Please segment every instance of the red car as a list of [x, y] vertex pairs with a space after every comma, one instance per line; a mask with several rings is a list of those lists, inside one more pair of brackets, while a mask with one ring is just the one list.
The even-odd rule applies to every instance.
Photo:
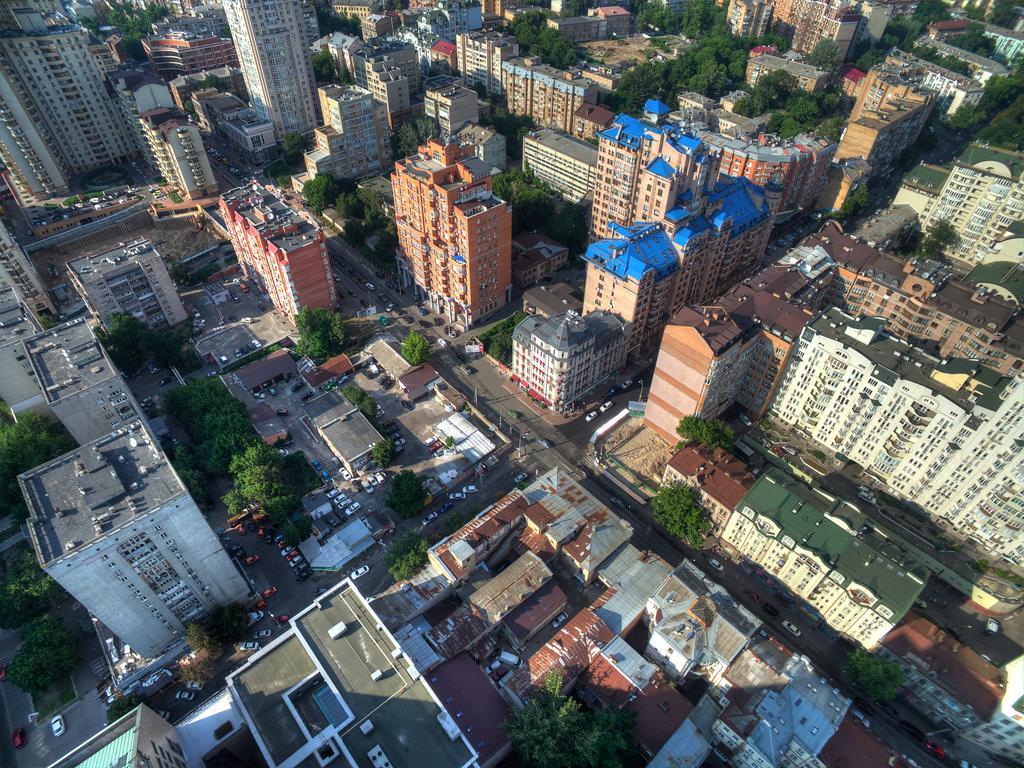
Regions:
[[276, 586], [272, 586], [262, 591], [262, 597], [267, 598], [274, 594], [278, 591]]
[[14, 748], [21, 748], [28, 742], [23, 728], [18, 728], [13, 731], [12, 737], [12, 741]]
[[257, 554], [252, 554], [247, 556], [244, 561], [247, 566], [251, 566], [260, 560], [260, 556]]
[[924, 745], [925, 749], [939, 759], [945, 758], [945, 752], [943, 747], [931, 741], [926, 741]]
[[302, 556], [298, 549], [286, 555], [286, 560], [290, 561]]
[[0, 664], [0, 682], [5, 681], [6, 677], [6, 664]]
[[276, 618], [277, 623], [282, 625], [287, 623], [290, 619], [290, 615], [281, 615]]

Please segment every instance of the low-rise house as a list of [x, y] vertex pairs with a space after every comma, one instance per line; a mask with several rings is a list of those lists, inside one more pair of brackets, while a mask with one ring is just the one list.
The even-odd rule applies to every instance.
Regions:
[[513, 284], [520, 289], [526, 289], [553, 275], [557, 271], [566, 267], [568, 263], [568, 248], [545, 235], [534, 233], [525, 233], [512, 240], [512, 272]]
[[755, 478], [746, 464], [722, 448], [710, 448], [699, 443], [691, 442], [678, 451], [666, 465], [662, 480], [663, 484], [678, 482], [687, 485], [695, 490], [702, 506], [709, 514], [711, 522], [716, 530], [721, 530], [730, 515], [755, 482]]
[[365, 462], [375, 444], [381, 442], [383, 438], [366, 416], [339, 393], [334, 391], [310, 400], [305, 407], [306, 414], [311, 426], [348, 471], [354, 475], [361, 464]]
[[239, 385], [251, 392], [257, 393], [268, 388], [294, 374], [297, 370], [296, 363], [287, 350], [279, 349], [260, 359], [248, 364], [237, 370], [234, 374], [237, 378]]

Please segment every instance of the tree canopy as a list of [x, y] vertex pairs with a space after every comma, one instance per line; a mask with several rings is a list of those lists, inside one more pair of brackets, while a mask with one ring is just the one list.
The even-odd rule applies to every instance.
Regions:
[[545, 680], [543, 688], [530, 698], [523, 709], [512, 709], [504, 726], [520, 763], [525, 768], [619, 768], [630, 763], [634, 748], [635, 713], [624, 709], [607, 708], [594, 712], [585, 711], [577, 700], [562, 695], [563, 679], [560, 672], [551, 672]]
[[899, 662], [886, 660], [859, 647], [848, 655], [845, 666], [845, 671], [850, 680], [874, 701], [886, 701], [895, 698], [905, 679], [905, 673]]
[[385, 439], [375, 443], [371, 450], [371, 457], [373, 461], [378, 467], [385, 468], [391, 464], [395, 455], [395, 446], [392, 440]]
[[7, 554], [6, 565], [0, 578], [0, 628], [12, 628], [21, 626], [27, 622], [47, 613], [61, 602], [67, 595], [57, 582], [40, 568], [31, 548], [22, 544], [15, 547]]
[[195, 461], [194, 468], [208, 475], [225, 475], [232, 458], [242, 452], [257, 439], [243, 404], [232, 396], [221, 380], [217, 377], [194, 380], [169, 392], [167, 398], [169, 412], [181, 422], [192, 441]]
[[943, 260], [948, 249], [956, 247], [960, 239], [958, 232], [948, 220], [940, 219], [933, 223], [919, 243], [916, 254], [919, 259]]
[[826, 38], [819, 41], [807, 57], [807, 63], [823, 70], [833, 77], [839, 72], [843, 59], [838, 44], [833, 40]]
[[112, 703], [108, 706], [106, 714], [106, 720], [107, 724], [111, 724], [136, 708], [143, 702], [142, 698], [136, 694], [130, 694], [126, 696], [120, 696], [114, 699]]
[[651, 502], [654, 520], [670, 533], [691, 546], [696, 547], [700, 546], [710, 526], [706, 513], [700, 505], [693, 489], [683, 483], [668, 483], [663, 485]]
[[75, 443], [59, 423], [32, 412], [22, 412], [15, 423], [0, 417], [0, 508], [20, 522], [28, 517], [28, 511], [16, 476], [74, 449]]
[[727, 449], [732, 445], [734, 437], [733, 431], [726, 423], [713, 419], [707, 419], [696, 416], [685, 416], [680, 421], [676, 430], [679, 435], [688, 441], [696, 441], [709, 447]]
[[217, 606], [211, 612], [206, 622], [206, 628], [214, 642], [219, 645], [231, 644], [242, 640], [245, 636], [249, 619], [243, 605], [234, 604], [225, 606]]
[[307, 206], [316, 213], [320, 213], [334, 202], [339, 192], [337, 184], [332, 176], [328, 174], [317, 174], [315, 178], [303, 184], [302, 193]]
[[[152, 24], [169, 14], [165, 6], [150, 2], [141, 7], [131, 2], [119, 2], [115, 0], [107, 5], [106, 24], [117, 28], [121, 36], [121, 44], [129, 57], [138, 61], [146, 61], [146, 56], [140, 39], [152, 34]], [[96, 28], [91, 30], [95, 33], [99, 30], [94, 21], [90, 20]]]
[[344, 388], [342, 391], [343, 396], [351, 403], [357, 407], [371, 422], [376, 422], [376, 402], [370, 394], [357, 385], [352, 384]]
[[336, 60], [329, 50], [325, 48], [313, 55], [312, 58], [313, 69], [317, 84], [324, 84], [337, 83], [339, 80], [338, 69]]
[[78, 637], [66, 627], [61, 619], [50, 613], [32, 620], [22, 628], [22, 642], [7, 668], [8, 679], [24, 691], [31, 693], [39, 693], [71, 673], [79, 657]]
[[834, 91], [809, 93], [801, 89], [795, 77], [783, 70], [776, 70], [760, 77], [751, 94], [739, 100], [734, 107], [738, 114], [749, 116], [759, 116], [768, 112], [772, 113], [767, 125], [767, 130], [784, 138], [791, 138], [802, 132], [814, 130], [819, 127], [838, 137], [841, 127], [832, 123], [842, 104], [842, 96]]
[[420, 146], [424, 145], [428, 139], [439, 137], [439, 127], [434, 119], [426, 116], [419, 116], [410, 121], [405, 122], [396, 129], [392, 136], [392, 153], [395, 160], [415, 155], [418, 151]]
[[424, 363], [429, 359], [430, 351], [430, 346], [426, 339], [419, 333], [415, 330], [410, 330], [408, 334], [403, 341], [401, 347], [401, 356], [411, 365], [420, 365]]
[[129, 376], [133, 376], [151, 359], [159, 366], [188, 366], [195, 362], [195, 356], [187, 344], [191, 333], [187, 325], [177, 329], [156, 331], [132, 316], [124, 314], [115, 314], [106, 322], [105, 327], [97, 329], [96, 335], [118, 368]]
[[512, 27], [512, 31], [518, 43], [522, 54], [539, 56], [546, 64], [564, 69], [574, 66], [577, 58], [575, 48], [570, 42], [555, 29], [547, 27], [547, 15], [539, 11], [531, 11], [518, 16]]
[[387, 567], [392, 576], [398, 581], [410, 578], [420, 571], [427, 562], [427, 543], [422, 537], [413, 532], [409, 532], [394, 540], [387, 553], [386, 561]]
[[988, 20], [992, 25], [1012, 29], [1017, 21], [1016, 7], [1018, 6], [1017, 0], [996, 0], [990, 6]]
[[301, 455], [295, 454], [283, 457], [274, 448], [259, 441], [255, 441], [230, 460], [229, 471], [234, 481], [234, 487], [222, 498], [230, 515], [236, 515], [247, 509], [257, 509], [267, 514], [274, 524], [284, 529], [286, 537], [293, 539], [289, 543], [296, 544], [309, 534], [311, 524], [305, 514], [300, 511], [300, 497], [318, 484]]
[[411, 470], [405, 469], [399, 472], [392, 478], [386, 502], [388, 506], [404, 519], [415, 517], [422, 509], [426, 501], [427, 492], [420, 477]]
[[290, 166], [294, 166], [301, 162], [303, 153], [306, 151], [307, 143], [306, 139], [302, 134], [295, 132], [287, 132], [282, 141], [282, 158], [285, 163]]
[[347, 329], [344, 317], [339, 313], [320, 308], [303, 307], [296, 317], [296, 327], [300, 337], [297, 348], [300, 353], [307, 356], [320, 363], [341, 353], [347, 340]]

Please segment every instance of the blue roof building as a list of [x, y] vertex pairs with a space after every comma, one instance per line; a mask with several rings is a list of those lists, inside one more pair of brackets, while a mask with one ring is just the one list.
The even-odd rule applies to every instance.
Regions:
[[612, 237], [593, 243], [587, 250], [583, 259], [597, 268], [608, 272], [621, 279], [639, 282], [652, 272], [656, 282], [670, 276], [679, 269], [678, 256], [671, 240], [660, 223], [645, 223], [641, 222], [627, 227], [611, 223]]

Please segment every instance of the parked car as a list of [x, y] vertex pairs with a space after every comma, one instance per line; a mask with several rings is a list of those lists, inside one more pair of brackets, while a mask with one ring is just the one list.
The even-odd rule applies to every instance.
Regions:
[[187, 682], [185, 686], [187, 690], [196, 691], [201, 691], [205, 684], [194, 680]]
[[[194, 691], [185, 690], [181, 690], [176, 693], [175, 698], [177, 700], [186, 701], [190, 701], [194, 700], [196, 695]], [[244, 642], [243, 646], [247, 644]]]
[[475, 485], [467, 485], [462, 487], [462, 492], [466, 494], [470, 494], [478, 492], [479, 488]]
[[245, 558], [244, 562], [246, 566], [251, 566], [260, 560], [260, 556], [257, 554], [251, 554]]
[[327, 492], [327, 497], [332, 499], [338, 496], [342, 493], [340, 489], [333, 489]]
[[724, 567], [717, 559], [713, 558], [709, 558], [708, 563], [711, 567], [720, 572], [724, 572]]
[[291, 620], [289, 615], [281, 615], [276, 618], [277, 624], [282, 625], [287, 623]]
[[447, 495], [450, 500], [460, 500], [466, 498], [466, 494], [463, 492], [452, 492]]
[[357, 579], [369, 572], [370, 569], [368, 565], [364, 565], [354, 570], [350, 573], [350, 577], [353, 581]]
[[157, 716], [169, 721], [171, 716], [169, 711], [161, 709], [155, 709], [154, 712]]
[[522, 482], [528, 478], [528, 474], [524, 472], [521, 472], [516, 474], [513, 478], [513, 483], [518, 484]]
[[51, 719], [50, 724], [53, 735], [57, 737], [62, 736], [66, 730], [64, 719], [61, 714], [56, 714]]
[[264, 616], [264, 611], [255, 611], [249, 613], [249, 625], [255, 624], [261, 620]]
[[793, 623], [787, 620], [783, 620], [782, 624], [785, 629], [795, 636], [801, 636], [801, 630]]
[[598, 411], [592, 411], [585, 416], [585, 421], [589, 423], [596, 419], [598, 416]]
[[764, 603], [764, 609], [765, 613], [773, 617], [777, 617], [780, 615], [779, 611], [776, 607], [768, 603]]
[[255, 641], [242, 642], [238, 647], [240, 651], [247, 652], [253, 652], [259, 650], [260, 646], [260, 643]]
[[374, 476], [378, 484], [384, 483], [386, 479], [386, 475], [383, 471], [379, 471], [374, 474]]
[[15, 749], [20, 749], [27, 743], [27, 739], [24, 728], [16, 728], [12, 734], [12, 742]]
[[984, 630], [985, 634], [993, 635], [998, 634], [1001, 630], [1001, 625], [995, 618], [988, 618], [986, 621]]
[[552, 622], [552, 627], [556, 629], [560, 627], [568, 618], [568, 614], [565, 612], [561, 612]]
[[745, 427], [750, 427], [752, 424], [751, 420], [744, 414], [739, 414], [739, 419]]
[[609, 400], [602, 404], [600, 408], [599, 407], [599, 412], [603, 413], [610, 409], [614, 405], [613, 401]]
[[290, 546], [286, 546], [280, 550], [280, 555], [287, 558], [291, 554], [296, 551], [294, 547]]

